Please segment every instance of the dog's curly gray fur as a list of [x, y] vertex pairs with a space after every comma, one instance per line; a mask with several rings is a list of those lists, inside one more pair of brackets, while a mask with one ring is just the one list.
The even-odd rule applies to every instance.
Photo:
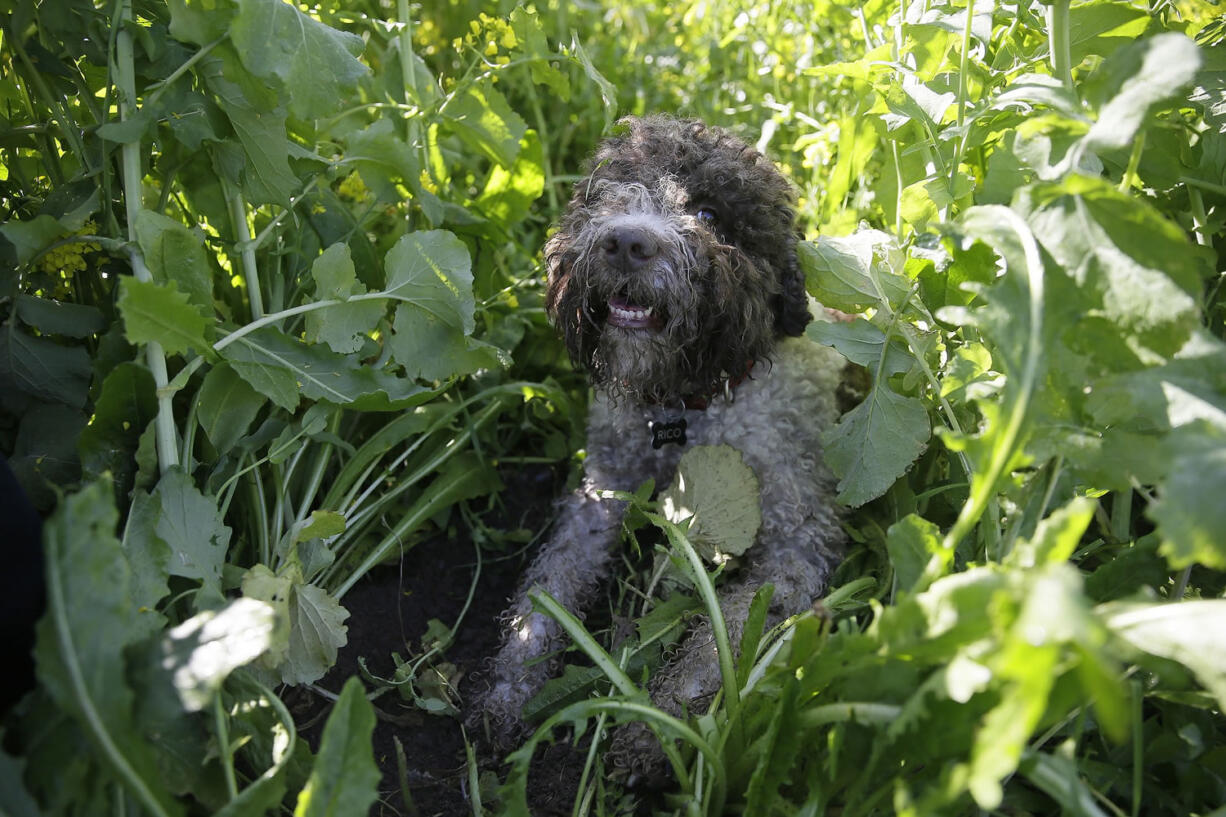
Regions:
[[[721, 588], [721, 607], [736, 644], [754, 592], [765, 583], [774, 584], [773, 620], [805, 610], [822, 591], [842, 544], [832, 478], [823, 464], [819, 434], [836, 417], [835, 396], [843, 361], [834, 351], [799, 338], [811, 317], [797, 261], [791, 187], [768, 160], [723, 130], [669, 117], [625, 119], [623, 133], [602, 143], [546, 248], [549, 311], [564, 337], [573, 360], [590, 374], [595, 390], [589, 418], [583, 487], [562, 501], [555, 530], [525, 575], [506, 619], [507, 633], [472, 721], [484, 721], [504, 746], [522, 736], [521, 708], [557, 669], [557, 660], [542, 660], [566, 644], [557, 623], [533, 610], [527, 593], [543, 589], [580, 617], [612, 569], [624, 503], [601, 497], [606, 490], [633, 491], [649, 478], [666, 486], [684, 449], [676, 445], [653, 449], [649, 422], [685, 416], [689, 445], [727, 444], [739, 450], [761, 484], [762, 526], [744, 567]], [[669, 712], [696, 711], [720, 686], [710, 625], [697, 623], [651, 684], [654, 702]], [[646, 734], [625, 729], [615, 740], [614, 759], [650, 775], [662, 755], [641, 743]]]

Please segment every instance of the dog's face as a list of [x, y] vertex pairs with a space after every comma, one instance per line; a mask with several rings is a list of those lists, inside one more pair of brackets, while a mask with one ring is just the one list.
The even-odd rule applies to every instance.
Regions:
[[729, 134], [696, 122], [655, 117], [626, 120], [627, 134], [608, 139], [595, 154], [590, 175], [577, 184], [570, 205], [544, 250], [548, 273], [547, 307], [563, 334], [573, 361], [587, 370], [595, 383], [617, 394], [669, 404], [716, 389], [724, 379], [742, 377], [754, 361], [769, 356], [778, 336], [801, 334], [810, 317], [795, 254], [796, 239], [791, 187], [768, 160]]

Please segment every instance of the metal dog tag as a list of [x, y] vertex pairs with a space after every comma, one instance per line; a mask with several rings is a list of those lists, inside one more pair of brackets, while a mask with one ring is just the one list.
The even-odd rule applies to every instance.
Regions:
[[687, 423], [683, 416], [674, 420], [666, 421], [652, 421], [648, 423], [652, 436], [652, 449], [658, 449], [667, 444], [685, 445], [687, 441], [686, 432]]

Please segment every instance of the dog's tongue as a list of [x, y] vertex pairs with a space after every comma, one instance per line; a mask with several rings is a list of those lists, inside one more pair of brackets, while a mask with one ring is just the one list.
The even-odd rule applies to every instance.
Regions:
[[609, 312], [607, 323], [614, 326], [633, 329], [646, 328], [659, 328], [660, 324], [659, 318], [653, 314], [653, 308], [636, 305], [619, 298], [611, 298], [608, 302]]

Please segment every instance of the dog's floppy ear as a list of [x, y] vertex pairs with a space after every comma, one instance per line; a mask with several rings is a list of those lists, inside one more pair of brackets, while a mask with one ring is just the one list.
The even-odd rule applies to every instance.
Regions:
[[783, 267], [780, 277], [780, 291], [774, 300], [774, 306], [776, 330], [780, 335], [799, 336], [803, 334], [806, 326], [813, 318], [809, 310], [808, 298], [805, 286], [804, 275], [799, 266], [796, 251], [796, 242], [794, 238], [787, 248]]

